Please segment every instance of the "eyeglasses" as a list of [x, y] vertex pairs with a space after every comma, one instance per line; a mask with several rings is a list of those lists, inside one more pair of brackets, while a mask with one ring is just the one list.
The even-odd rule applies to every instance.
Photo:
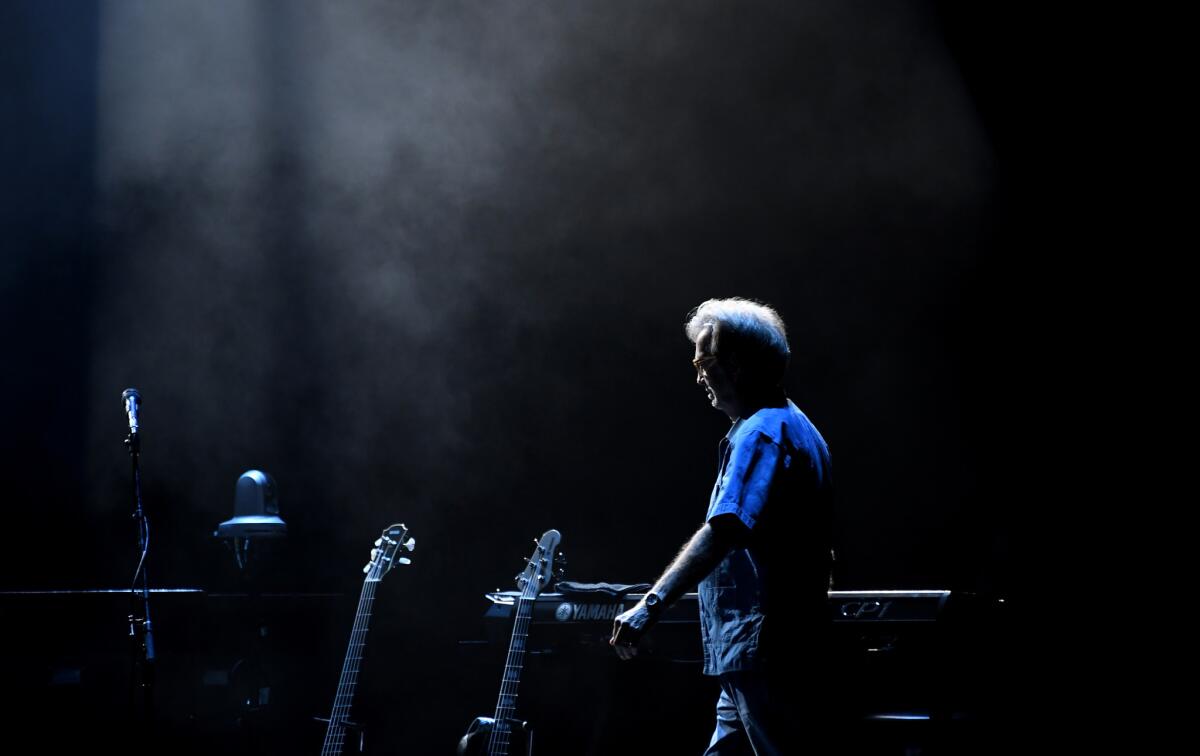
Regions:
[[714, 355], [704, 355], [693, 360], [692, 363], [698, 375], [704, 370], [706, 366], [716, 361], [717, 357]]

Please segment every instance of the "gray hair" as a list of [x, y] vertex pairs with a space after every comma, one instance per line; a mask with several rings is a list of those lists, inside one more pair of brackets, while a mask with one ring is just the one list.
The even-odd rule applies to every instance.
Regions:
[[784, 323], [776, 311], [768, 305], [742, 298], [710, 299], [690, 312], [685, 327], [686, 335], [695, 344], [706, 328], [711, 328], [710, 348], [713, 354], [726, 358], [735, 354], [739, 364], [754, 381], [774, 385], [782, 383], [790, 353]]

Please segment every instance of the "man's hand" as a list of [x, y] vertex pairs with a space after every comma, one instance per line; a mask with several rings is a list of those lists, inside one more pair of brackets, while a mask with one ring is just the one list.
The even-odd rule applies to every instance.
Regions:
[[640, 601], [633, 608], [615, 617], [613, 633], [609, 643], [615, 650], [620, 660], [628, 660], [637, 655], [637, 644], [643, 635], [649, 630], [651, 623], [650, 613], [644, 603]]
[[659, 605], [653, 610], [646, 606], [645, 598], [628, 611], [615, 618], [613, 634], [609, 642], [623, 661], [632, 658], [637, 654], [636, 644], [657, 620], [657, 615], [713, 569], [738, 542], [745, 527], [735, 515], [725, 514], [713, 518], [694, 534], [647, 595], [659, 596]]

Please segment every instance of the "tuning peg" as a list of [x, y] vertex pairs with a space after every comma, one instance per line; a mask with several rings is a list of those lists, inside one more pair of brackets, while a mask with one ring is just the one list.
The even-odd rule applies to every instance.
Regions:
[[371, 558], [372, 560], [376, 559], [379, 553], [380, 553], [378, 548], [373, 548], [370, 553]]
[[401, 557], [396, 560], [398, 563], [406, 565], [411, 564], [411, 559], [405, 557]]
[[377, 547], [381, 545], [383, 538], [382, 540], [382, 537], [375, 540], [373, 545]]
[[364, 573], [368, 573], [371, 567], [371, 563], [367, 563], [369, 564], [364, 565], [363, 570]]
[[415, 538], [409, 537], [402, 545], [407, 550], [412, 552], [415, 548]]

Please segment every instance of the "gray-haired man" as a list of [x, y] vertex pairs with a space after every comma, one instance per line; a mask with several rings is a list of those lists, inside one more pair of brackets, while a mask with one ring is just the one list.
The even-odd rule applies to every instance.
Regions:
[[640, 603], [616, 618], [610, 643], [622, 660], [636, 656], [638, 640], [651, 628], [666, 607], [698, 582], [705, 674], [720, 678], [717, 722], [706, 755], [792, 753], [792, 743], [812, 734], [798, 731], [815, 700], [804, 703], [795, 691], [820, 685], [819, 664], [830, 564], [831, 475], [828, 449], [818, 430], [786, 396], [782, 382], [790, 355], [783, 322], [772, 308], [742, 298], [706, 301], [690, 314], [685, 330], [693, 345], [697, 380], [713, 406], [728, 416], [734, 425], [721, 442], [718, 472], [704, 523]]

